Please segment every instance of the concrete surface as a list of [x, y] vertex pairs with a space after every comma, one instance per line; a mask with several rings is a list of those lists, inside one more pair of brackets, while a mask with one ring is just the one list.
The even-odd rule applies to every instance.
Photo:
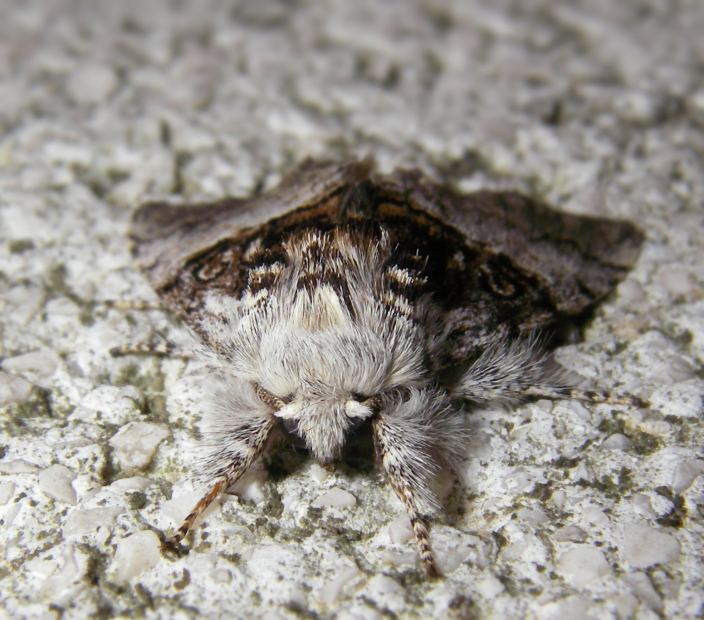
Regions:
[[[0, 27], [0, 605], [5, 618], [151, 617], [380, 618], [683, 618], [704, 614], [702, 417], [704, 345], [704, 5], [696, 0], [443, 2], [439, 0], [292, 2], [1, 0]], [[430, 584], [422, 577], [401, 505], [370, 467], [352, 463], [332, 473], [290, 452], [251, 473], [234, 495], [224, 497], [194, 534], [191, 552], [178, 558], [160, 545], [200, 493], [187, 477], [197, 449], [201, 374], [183, 359], [111, 358], [109, 348], [162, 334], [178, 342], [184, 333], [160, 311], [126, 312], [100, 302], [155, 298], [130, 259], [125, 233], [129, 212], [147, 198], [201, 199], [244, 194], [275, 184], [283, 171], [307, 155], [343, 158], [373, 153], [381, 169], [414, 165], [461, 188], [512, 187], [531, 192], [568, 211], [625, 217], [638, 223], [648, 235], [641, 261], [588, 327], [583, 343], [559, 350], [559, 359], [590, 383], [651, 398], [650, 409], [539, 402], [512, 410], [490, 409], [474, 414], [477, 430], [461, 474], [464, 490], [448, 476], [443, 483], [447, 509], [437, 520], [431, 538], [446, 578]]]

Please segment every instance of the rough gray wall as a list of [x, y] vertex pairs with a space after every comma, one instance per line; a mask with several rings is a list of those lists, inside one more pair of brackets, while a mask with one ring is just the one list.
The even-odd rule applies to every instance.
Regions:
[[[468, 1], [246, 2], [2, 0], [0, 4], [0, 424], [0, 603], [8, 617], [194, 616], [387, 618], [400, 617], [686, 617], [702, 612], [704, 462], [701, 458], [704, 343], [704, 70], [704, 7], [698, 0]], [[180, 331], [162, 312], [123, 312], [100, 301], [154, 297], [130, 261], [125, 232], [130, 209], [149, 197], [203, 198], [242, 194], [273, 185], [284, 170], [307, 155], [342, 158], [372, 153], [381, 169], [414, 165], [461, 188], [512, 187], [530, 191], [568, 211], [628, 217], [644, 229], [648, 239], [637, 267], [595, 317], [583, 343], [560, 350], [560, 360], [590, 382], [651, 398], [650, 410], [539, 402], [510, 411], [491, 409], [475, 414], [477, 431], [462, 474], [465, 489], [445, 479], [448, 511], [438, 518], [431, 537], [446, 579], [428, 584], [421, 575], [401, 504], [373, 471], [348, 467], [332, 473], [289, 454], [275, 467], [257, 469], [212, 511], [183, 558], [160, 551], [159, 543], [199, 494], [186, 478], [196, 447], [202, 377], [185, 361], [110, 357], [109, 348], [163, 333], [178, 342]]]

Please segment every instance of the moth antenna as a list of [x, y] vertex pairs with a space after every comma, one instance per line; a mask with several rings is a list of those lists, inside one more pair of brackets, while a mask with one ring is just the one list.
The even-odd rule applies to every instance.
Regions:
[[389, 481], [400, 499], [405, 505], [419, 551], [420, 558], [429, 579], [439, 578], [440, 574], [436, 566], [430, 543], [428, 526], [419, 509], [419, 498], [415, 488], [418, 483], [418, 476], [399, 458], [398, 449], [394, 447], [392, 434], [381, 419], [377, 418], [373, 423], [373, 433], [375, 446]]

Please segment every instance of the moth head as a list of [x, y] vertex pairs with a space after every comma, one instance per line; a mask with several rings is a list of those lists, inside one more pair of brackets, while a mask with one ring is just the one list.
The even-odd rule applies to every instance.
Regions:
[[349, 432], [375, 413], [372, 401], [361, 402], [351, 397], [347, 399], [292, 399], [288, 402], [272, 395], [259, 388], [260, 398], [272, 406], [274, 416], [281, 420], [287, 430], [301, 438], [316, 460], [322, 463], [332, 462], [339, 457]]

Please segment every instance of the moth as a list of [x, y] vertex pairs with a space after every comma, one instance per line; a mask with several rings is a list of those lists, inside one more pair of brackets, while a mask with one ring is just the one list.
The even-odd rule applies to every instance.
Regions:
[[425, 570], [430, 577], [438, 575], [429, 540], [428, 515], [438, 506], [431, 484], [441, 468], [456, 466], [465, 453], [468, 437], [467, 409], [485, 403], [513, 403], [532, 398], [572, 398], [642, 405], [637, 399], [574, 389], [548, 351], [566, 327], [584, 318], [621, 280], [638, 257], [643, 235], [629, 222], [564, 214], [518, 193], [481, 191], [464, 195], [410, 170], [376, 175], [369, 160], [340, 164], [306, 160], [273, 190], [257, 197], [181, 206], [157, 202], [144, 205], [134, 213], [131, 231], [134, 255], [164, 305], [179, 316], [198, 337], [213, 380], [205, 453], [200, 472], [209, 487], [172, 539], [180, 543], [203, 510], [268, 450], [276, 433], [301, 442], [319, 463], [335, 462], [353, 431], [369, 427], [380, 466], [407, 510]]

